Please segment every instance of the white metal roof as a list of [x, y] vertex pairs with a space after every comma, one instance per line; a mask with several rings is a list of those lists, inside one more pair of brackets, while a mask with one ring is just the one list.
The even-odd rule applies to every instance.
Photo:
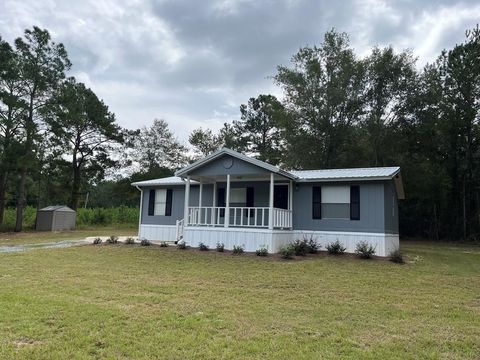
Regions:
[[354, 168], [334, 169], [312, 170], [306, 170], [290, 171], [290, 173], [298, 177], [298, 181], [312, 181], [349, 180], [382, 180], [391, 179], [400, 171], [400, 167], [373, 167], [371, 168]]
[[[185, 183], [181, 176], [188, 174], [188, 172], [205, 164], [225, 154], [230, 155], [293, 180], [297, 182], [316, 182], [339, 181], [352, 181], [395, 180], [395, 184], [399, 198], [404, 198], [404, 192], [399, 166], [391, 167], [350, 168], [336, 169], [308, 170], [298, 170], [286, 171], [272, 165], [229, 149], [223, 148], [206, 157], [195, 162], [176, 172], [176, 176], [137, 182], [131, 184], [140, 187], [150, 186], [171, 185], [184, 185]], [[191, 180], [191, 184], [198, 184], [198, 182]]]
[[[137, 182], [132, 183], [131, 185], [134, 186], [147, 186], [168, 185], [184, 185], [185, 181], [181, 178], [176, 176], [171, 176], [173, 177], [170, 177], [155, 179]], [[192, 180], [190, 184], [196, 184], [197, 182]]]

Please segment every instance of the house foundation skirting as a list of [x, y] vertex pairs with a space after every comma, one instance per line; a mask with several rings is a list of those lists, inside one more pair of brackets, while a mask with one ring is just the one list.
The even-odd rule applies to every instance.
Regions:
[[141, 224], [139, 228], [139, 238], [144, 238], [153, 241], [157, 240], [160, 241], [176, 241], [176, 225], [151, 225]]
[[[313, 237], [321, 247], [320, 250], [325, 250], [328, 244], [338, 240], [346, 247], [346, 251], [354, 254], [357, 243], [365, 241], [371, 244], [375, 247], [377, 256], [387, 256], [394, 250], [399, 248], [399, 234], [356, 232], [326, 231], [296, 230], [276, 230], [249, 228], [199, 227], [189, 226], [184, 228], [184, 240], [189, 246], [198, 247], [198, 243], [203, 243], [213, 250], [217, 243], [223, 243], [226, 250], [232, 250], [234, 246], [243, 246], [245, 251], [253, 252], [261, 247], [266, 247], [270, 253], [274, 253], [278, 252], [281, 246], [292, 242], [297, 239], [300, 239]], [[142, 225], [140, 227], [139, 236], [151, 240], [175, 241], [175, 225]]]

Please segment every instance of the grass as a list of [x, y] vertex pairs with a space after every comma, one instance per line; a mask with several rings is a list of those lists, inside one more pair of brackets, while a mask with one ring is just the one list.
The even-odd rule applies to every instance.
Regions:
[[46, 231], [45, 232], [29, 231], [17, 233], [12, 232], [0, 233], [0, 245], [14, 245], [36, 243], [55, 242], [65, 240], [79, 240], [87, 237], [98, 236], [108, 236], [112, 235], [121, 236], [131, 236], [139, 234], [136, 226], [97, 226], [95, 227], [80, 227], [79, 229], [71, 231], [60, 231], [56, 232]]
[[405, 266], [378, 260], [364, 261], [350, 257], [308, 256], [303, 261], [283, 261], [253, 256], [233, 256], [215, 252], [182, 251], [172, 248], [129, 246], [124, 245], [94, 246], [4, 254], [0, 254], [0, 358], [31, 359], [97, 358], [134, 359], [168, 358], [227, 359], [302, 359], [335, 358], [358, 359], [478, 359], [480, 352], [480, 251], [479, 247], [403, 242], [408, 262]]

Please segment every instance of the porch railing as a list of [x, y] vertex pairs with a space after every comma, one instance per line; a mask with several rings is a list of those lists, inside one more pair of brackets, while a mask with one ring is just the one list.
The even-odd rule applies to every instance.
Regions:
[[176, 241], [180, 241], [184, 236], [184, 219], [182, 219], [176, 221]]
[[[208, 207], [189, 207], [187, 225], [194, 226], [224, 226], [226, 217], [228, 215], [228, 226], [233, 227], [244, 227], [265, 228], [269, 228], [269, 213], [270, 209], [267, 207], [229, 207], [228, 212], [226, 207]], [[292, 228], [292, 211], [273, 207], [273, 228]]]

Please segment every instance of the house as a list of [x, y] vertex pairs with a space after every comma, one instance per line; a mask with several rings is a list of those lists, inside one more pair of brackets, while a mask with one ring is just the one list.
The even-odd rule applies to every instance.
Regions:
[[183, 241], [194, 248], [201, 242], [213, 249], [217, 243], [223, 243], [226, 249], [232, 249], [236, 245], [242, 245], [246, 251], [254, 251], [263, 246], [271, 253], [277, 252], [281, 246], [297, 239], [313, 236], [323, 248], [329, 243], [338, 240], [346, 246], [348, 252], [353, 252], [358, 241], [367, 241], [375, 246], [377, 255], [386, 256], [399, 247], [398, 222], [398, 199], [404, 199], [404, 191], [399, 167], [386, 167], [287, 171], [229, 149], [224, 148], [177, 171], [176, 176], [133, 183], [141, 192], [139, 228], [139, 236], [150, 240]]

